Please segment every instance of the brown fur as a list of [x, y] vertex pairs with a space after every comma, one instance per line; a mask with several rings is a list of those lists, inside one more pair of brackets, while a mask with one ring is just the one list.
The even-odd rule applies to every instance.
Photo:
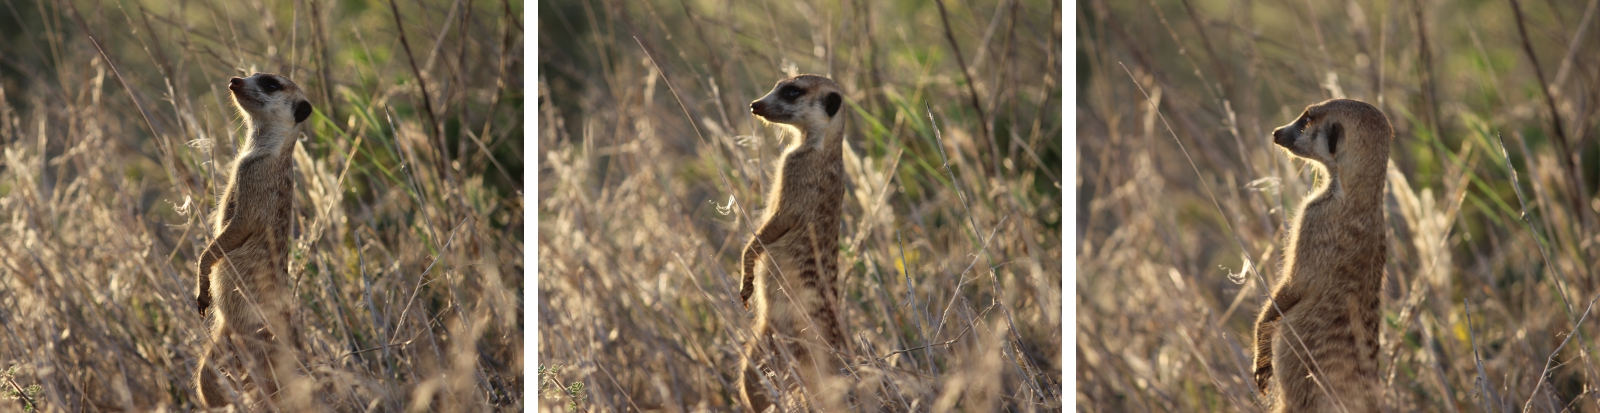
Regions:
[[249, 137], [234, 163], [213, 228], [215, 237], [203, 251], [197, 270], [196, 308], [204, 317], [214, 298], [217, 304], [211, 318], [211, 338], [195, 373], [201, 406], [223, 406], [232, 400], [223, 389], [245, 390], [242, 386], [220, 384], [218, 371], [233, 379], [229, 383], [252, 384], [268, 397], [278, 391], [278, 382], [294, 373], [295, 362], [287, 348], [300, 346], [290, 318], [293, 300], [287, 271], [293, 189], [293, 152], [297, 135], [296, 124], [310, 116], [311, 109], [302, 91], [292, 81], [279, 75], [259, 73], [248, 78], [229, 80], [233, 98], [248, 124]]
[[[783, 399], [775, 403], [783, 410], [805, 405], [791, 389], [798, 385], [786, 379], [791, 371], [799, 373], [803, 382], [815, 386], [837, 374], [840, 355], [849, 351], [837, 304], [838, 240], [845, 182], [842, 155], [845, 115], [840, 87], [827, 77], [802, 75], [780, 81], [769, 94], [751, 104], [751, 112], [769, 122], [784, 124], [797, 132], [800, 138], [791, 142], [782, 155], [774, 177], [763, 222], [743, 251], [741, 298], [748, 308], [753, 300], [756, 314], [754, 331], [758, 339], [747, 344], [740, 382], [741, 396], [758, 413], [772, 404], [763, 375]], [[797, 362], [792, 371], [777, 362], [791, 355]], [[809, 387], [814, 395], [819, 387]]]
[[1295, 122], [1273, 131], [1274, 142], [1288, 150], [1293, 156], [1309, 159], [1323, 171], [1321, 182], [1293, 220], [1285, 250], [1282, 274], [1256, 322], [1255, 377], [1260, 390], [1268, 396], [1274, 412], [1371, 412], [1380, 409], [1380, 392], [1377, 360], [1381, 290], [1387, 251], [1387, 242], [1383, 200], [1392, 127], [1383, 113], [1367, 103], [1341, 98], [1310, 105]]

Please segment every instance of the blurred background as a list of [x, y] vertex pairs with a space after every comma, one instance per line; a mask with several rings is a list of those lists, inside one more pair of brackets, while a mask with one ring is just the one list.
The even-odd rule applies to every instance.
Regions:
[[1290, 215], [1313, 186], [1313, 171], [1269, 143], [1271, 129], [1291, 122], [1309, 104], [1336, 97], [1360, 99], [1382, 108], [1396, 128], [1387, 198], [1390, 249], [1384, 293], [1379, 362], [1387, 411], [1595, 411], [1597, 315], [1589, 313], [1600, 268], [1600, 200], [1596, 200], [1600, 151], [1600, 27], [1595, 27], [1596, 1], [1368, 1], [1276, 2], [1195, 0], [1118, 2], [1089, 0], [1076, 4], [1078, 199], [1077, 402], [1080, 411], [1260, 411], [1251, 373], [1253, 322], [1281, 262], [1281, 244]]
[[457, 0], [151, 1], [7, 1], [0, 9], [0, 339], [0, 411], [186, 411], [196, 407], [191, 375], [208, 334], [194, 308], [194, 269], [211, 230], [211, 215], [245, 131], [225, 85], [230, 77], [268, 71], [289, 76], [305, 91], [317, 112], [300, 127], [305, 134], [295, 152], [296, 181], [289, 272], [301, 307], [296, 317], [307, 352], [302, 365], [319, 383], [323, 405], [339, 411], [520, 409], [523, 391], [523, 165], [522, 2]]
[[817, 1], [777, 2], [581, 0], [539, 3], [538, 188], [539, 389], [543, 407], [571, 411], [739, 411], [736, 386], [741, 347], [751, 336], [752, 315], [740, 304], [737, 259], [762, 208], [772, 169], [783, 143], [777, 131], [748, 114], [748, 104], [794, 72], [826, 75], [843, 85], [849, 118], [845, 166], [849, 179], [840, 244], [842, 305], [860, 356], [847, 370], [859, 398], [879, 397], [893, 411], [1048, 411], [1062, 409], [1061, 382], [1061, 108], [1061, 2], [1034, 0], [968, 1]]

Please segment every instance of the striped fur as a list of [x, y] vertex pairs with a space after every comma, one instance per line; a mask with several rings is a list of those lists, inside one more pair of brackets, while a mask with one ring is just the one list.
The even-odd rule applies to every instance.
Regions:
[[[792, 356], [798, 363], [792, 366], [814, 396], [839, 371], [841, 354], [848, 354], [849, 345], [838, 306], [838, 242], [845, 183], [842, 148], [846, 114], [842, 109], [843, 92], [836, 83], [822, 76], [802, 75], [780, 81], [769, 94], [751, 104], [752, 113], [771, 123], [780, 123], [800, 135], [786, 147], [777, 167], [761, 225], [745, 248], [742, 258], [741, 299], [747, 307], [754, 303], [756, 340], [747, 344], [740, 386], [743, 400], [757, 412], [775, 403], [782, 410], [805, 409], [796, 380], [790, 378], [788, 365], [778, 362]], [[778, 395], [780, 400], [770, 401], [770, 395]]]
[[1256, 323], [1255, 379], [1274, 412], [1371, 412], [1380, 410], [1378, 363], [1380, 304], [1388, 245], [1383, 204], [1392, 127], [1382, 111], [1364, 102], [1337, 98], [1309, 106], [1295, 122], [1273, 131], [1274, 142], [1295, 156], [1308, 159], [1323, 173], [1320, 184], [1294, 217], [1286, 243], [1282, 272]]
[[[249, 384], [269, 396], [277, 392], [279, 382], [294, 372], [295, 360], [290, 349], [299, 347], [298, 337], [291, 322], [293, 296], [287, 269], [293, 192], [293, 153], [297, 135], [296, 124], [306, 119], [312, 112], [303, 92], [291, 80], [275, 74], [259, 73], [249, 77], [229, 79], [232, 96], [248, 126], [248, 139], [230, 168], [232, 172], [213, 223], [214, 238], [203, 251], [197, 270], [196, 307], [204, 317], [214, 300], [216, 311], [210, 312], [211, 337], [195, 373], [202, 406], [223, 406], [231, 402], [224, 389], [244, 390]], [[246, 392], [245, 399], [260, 402], [259, 398]], [[225, 387], [218, 379], [232, 378]]]

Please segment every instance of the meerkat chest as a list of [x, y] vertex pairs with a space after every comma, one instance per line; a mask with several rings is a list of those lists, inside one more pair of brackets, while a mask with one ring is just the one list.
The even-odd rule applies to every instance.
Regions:
[[778, 186], [782, 195], [774, 198], [781, 202], [809, 206], [803, 212], [816, 218], [831, 217], [836, 220], [839, 204], [843, 202], [844, 186], [844, 174], [842, 160], [839, 155], [808, 149], [789, 151], [780, 161]]
[[272, 240], [278, 240], [288, 236], [293, 192], [293, 161], [289, 156], [251, 156], [247, 153], [237, 165], [228, 194], [227, 211], [223, 220], [229, 224], [253, 228], [250, 232], [262, 233]]
[[1312, 203], [1307, 205], [1294, 231], [1295, 237], [1291, 252], [1293, 264], [1291, 277], [1307, 283], [1316, 290], [1339, 294], [1350, 293], [1373, 294], [1380, 288], [1387, 255], [1387, 236], [1380, 209], [1358, 213], [1337, 205]]

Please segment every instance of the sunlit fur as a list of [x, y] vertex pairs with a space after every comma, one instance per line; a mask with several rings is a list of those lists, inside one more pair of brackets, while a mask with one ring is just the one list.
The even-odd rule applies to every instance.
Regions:
[[308, 117], [311, 110], [304, 93], [291, 80], [275, 74], [259, 73], [249, 77], [229, 79], [233, 99], [248, 126], [248, 138], [230, 167], [231, 173], [212, 224], [213, 239], [203, 251], [197, 268], [196, 287], [197, 310], [210, 317], [211, 339], [194, 375], [203, 406], [222, 406], [238, 398], [255, 407], [271, 402], [264, 397], [278, 393], [280, 383], [297, 375], [293, 349], [300, 347], [291, 316], [294, 301], [287, 270], [293, 188], [293, 151], [298, 133], [295, 125]]
[[1256, 323], [1255, 377], [1274, 412], [1372, 412], [1379, 408], [1380, 395], [1377, 358], [1381, 291], [1388, 249], [1383, 202], [1392, 127], [1382, 112], [1365, 102], [1337, 98], [1309, 106], [1299, 118], [1273, 132], [1273, 141], [1292, 155], [1310, 160], [1321, 172], [1320, 183], [1293, 218], [1285, 248], [1282, 272]]
[[[756, 340], [746, 344], [740, 387], [744, 401], [758, 412], [775, 403], [782, 410], [804, 409], [807, 404], [798, 399], [802, 393], [789, 390], [797, 385], [781, 361], [791, 357], [797, 362], [794, 366], [813, 397], [822, 396], [825, 400], [810, 402], [811, 408], [839, 404], [841, 392], [823, 391], [841, 366], [840, 357], [850, 349], [838, 304], [838, 239], [846, 178], [842, 158], [845, 117], [840, 86], [823, 76], [802, 75], [780, 81], [769, 94], [751, 104], [752, 113], [799, 136], [788, 141], [770, 186], [765, 213], [755, 237], [746, 245], [742, 258], [741, 300], [754, 307]], [[767, 374], [772, 392], [760, 379]], [[777, 394], [781, 400], [769, 400], [769, 394]]]

